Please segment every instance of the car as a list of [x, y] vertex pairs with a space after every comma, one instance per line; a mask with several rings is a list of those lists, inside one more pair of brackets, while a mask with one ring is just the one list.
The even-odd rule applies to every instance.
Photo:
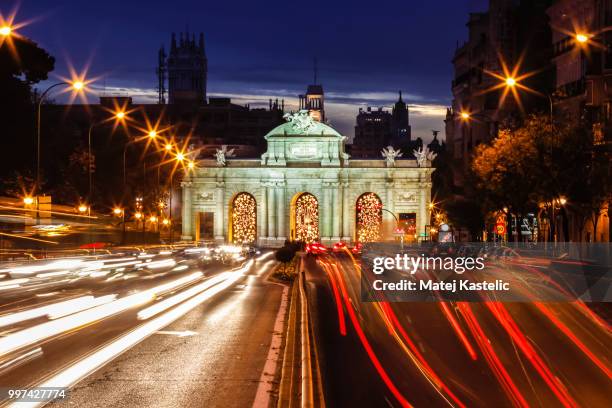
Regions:
[[323, 254], [327, 252], [327, 248], [323, 245], [321, 243], [315, 242], [314, 243], [306, 244], [306, 248], [305, 249], [307, 254], [317, 255], [318, 254]]
[[347, 248], [346, 243], [342, 242], [344, 241], [339, 241], [333, 245], [332, 249], [334, 253], [342, 252]]

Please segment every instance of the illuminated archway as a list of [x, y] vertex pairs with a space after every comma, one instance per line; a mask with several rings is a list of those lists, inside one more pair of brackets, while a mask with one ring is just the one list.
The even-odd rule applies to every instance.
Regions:
[[254, 243], [256, 239], [257, 224], [256, 205], [256, 200], [251, 194], [243, 192], [237, 194], [231, 202], [230, 215], [230, 241], [239, 244], [247, 244]]
[[356, 222], [357, 234], [356, 238], [358, 242], [372, 242], [379, 241], [381, 237], [382, 221], [382, 202], [378, 196], [374, 193], [369, 192], [363, 194], [357, 199], [356, 206]]
[[301, 193], [294, 198], [292, 205], [292, 213], [291, 232], [293, 240], [311, 243], [319, 240], [319, 218], [318, 201], [315, 196], [309, 193]]

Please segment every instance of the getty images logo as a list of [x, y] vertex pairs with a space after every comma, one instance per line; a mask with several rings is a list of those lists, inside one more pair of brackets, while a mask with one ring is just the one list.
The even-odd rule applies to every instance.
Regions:
[[378, 275], [382, 274], [387, 270], [393, 270], [406, 271], [413, 275], [418, 271], [430, 271], [437, 270], [452, 271], [458, 274], [462, 274], [467, 271], [476, 270], [482, 270], [485, 266], [483, 257], [451, 257], [429, 256], [422, 255], [416, 257], [405, 254], [396, 254], [395, 257], [373, 257], [373, 273]]

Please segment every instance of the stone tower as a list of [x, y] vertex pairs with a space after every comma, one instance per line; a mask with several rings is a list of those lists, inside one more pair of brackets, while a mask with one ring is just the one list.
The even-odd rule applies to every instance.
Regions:
[[299, 94], [300, 110], [307, 110], [310, 116], [315, 120], [319, 122], [325, 122], [324, 99], [324, 94], [322, 85], [313, 84], [308, 86], [306, 94], [300, 96]]
[[399, 97], [392, 110], [391, 142], [396, 145], [402, 145], [411, 141], [411, 127], [409, 123], [409, 109], [407, 104], [402, 100], [402, 92], [399, 90]]
[[204, 42], [204, 36], [201, 32], [197, 44], [195, 34], [191, 36], [187, 31], [186, 33], [180, 33], [178, 44], [175, 33], [172, 34], [171, 45], [167, 60], [168, 88], [168, 100], [169, 104], [182, 104], [201, 105], [206, 103], [207, 97], [206, 91], [207, 81], [207, 61]]

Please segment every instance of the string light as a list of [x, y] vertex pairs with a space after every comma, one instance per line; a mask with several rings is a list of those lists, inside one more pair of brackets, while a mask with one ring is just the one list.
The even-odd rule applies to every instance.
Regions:
[[253, 243], [256, 238], [256, 202], [252, 195], [245, 193], [240, 193], [234, 199], [232, 207], [232, 239], [234, 243]]
[[317, 241], [319, 237], [318, 212], [318, 201], [312, 194], [304, 193], [297, 198], [295, 205], [295, 218], [296, 240], [307, 243], [311, 243]]
[[358, 242], [374, 242], [380, 240], [382, 219], [382, 202], [376, 194], [372, 193], [366, 193], [359, 197], [357, 201], [357, 238]]

